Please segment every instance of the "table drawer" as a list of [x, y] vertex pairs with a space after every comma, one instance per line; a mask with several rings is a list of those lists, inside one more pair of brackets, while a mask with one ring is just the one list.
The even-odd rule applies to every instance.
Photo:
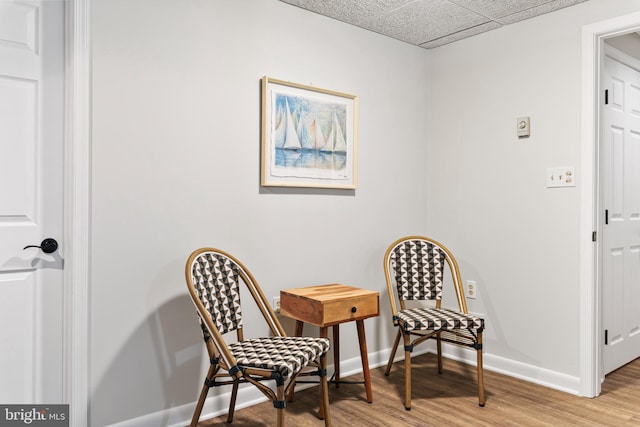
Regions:
[[281, 291], [281, 314], [301, 321], [322, 327], [334, 324], [367, 318], [379, 315], [379, 292], [372, 291], [336, 284], [286, 290]]
[[378, 295], [367, 295], [361, 297], [348, 300], [344, 300], [326, 303], [324, 306], [323, 323], [326, 324], [337, 323], [361, 319], [379, 315], [379, 300]]

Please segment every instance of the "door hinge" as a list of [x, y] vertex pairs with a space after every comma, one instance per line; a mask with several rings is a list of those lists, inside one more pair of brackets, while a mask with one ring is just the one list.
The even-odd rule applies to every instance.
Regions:
[[608, 210], [609, 209], [605, 210], [605, 224], [607, 224], [608, 226], [609, 220]]
[[596, 242], [596, 237], [597, 233], [598, 232], [594, 231], [592, 233], [592, 242]]
[[608, 90], [609, 89], [605, 90], [605, 105], [608, 105]]
[[607, 345], [608, 345], [608, 330], [605, 330], [604, 333], [604, 344]]

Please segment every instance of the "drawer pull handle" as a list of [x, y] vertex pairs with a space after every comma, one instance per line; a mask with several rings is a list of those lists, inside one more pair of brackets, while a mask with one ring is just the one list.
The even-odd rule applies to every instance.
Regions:
[[357, 309], [355, 306], [351, 308], [351, 312], [354, 313], [356, 313]]

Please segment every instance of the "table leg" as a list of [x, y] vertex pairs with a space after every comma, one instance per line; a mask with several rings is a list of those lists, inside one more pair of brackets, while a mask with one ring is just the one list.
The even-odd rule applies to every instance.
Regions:
[[339, 348], [340, 344], [339, 324], [337, 324], [332, 327], [333, 335], [333, 350], [334, 360], [335, 384], [336, 388], [339, 388], [340, 376], [340, 359], [339, 352], [340, 354]]
[[303, 329], [304, 323], [303, 321], [297, 320], [296, 323], [295, 332], [295, 336], [299, 337], [302, 336]]
[[[302, 334], [303, 330], [304, 322], [297, 320], [296, 323], [295, 332], [294, 336], [300, 337]], [[292, 403], [294, 395], [295, 387], [295, 382], [290, 386], [288, 394], [288, 401]]]
[[363, 369], [364, 379], [366, 391], [367, 399], [367, 403], [372, 403], [372, 391], [368, 358], [364, 325], [364, 320], [356, 320], [359, 343], [360, 350]]

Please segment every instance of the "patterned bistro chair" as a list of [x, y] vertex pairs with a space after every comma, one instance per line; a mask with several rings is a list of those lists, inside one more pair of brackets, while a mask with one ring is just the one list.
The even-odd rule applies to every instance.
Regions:
[[[186, 265], [186, 282], [197, 311], [211, 363], [190, 425], [195, 427], [200, 416], [209, 388], [222, 385], [232, 385], [231, 400], [227, 419], [227, 423], [232, 423], [238, 384], [248, 382], [255, 386], [272, 401], [277, 413], [277, 426], [284, 426], [285, 396], [289, 387], [304, 367], [318, 367], [311, 374], [320, 376], [320, 416], [324, 416], [325, 426], [331, 426], [326, 373], [326, 355], [330, 346], [326, 338], [288, 337], [252, 274], [235, 258], [229, 254], [215, 248], [201, 248], [191, 253]], [[245, 284], [262, 314], [273, 336], [245, 339], [243, 335], [243, 320], [240, 299], [240, 282]], [[225, 340], [226, 334], [236, 331], [236, 340]], [[275, 379], [275, 391], [263, 382]]]
[[[411, 410], [411, 356], [414, 346], [430, 339], [437, 340], [438, 373], [442, 373], [442, 341], [475, 349], [477, 354], [477, 378], [479, 405], [485, 406], [482, 358], [482, 335], [484, 327], [484, 319], [468, 314], [458, 265], [452, 253], [440, 243], [429, 238], [418, 236], [410, 236], [399, 239], [389, 246], [384, 257], [384, 270], [390, 299], [394, 325], [399, 328], [384, 375], [389, 375], [400, 339], [403, 338], [405, 353], [404, 363], [405, 369], [405, 409]], [[441, 307], [445, 277], [445, 264], [448, 265], [458, 304], [458, 311]], [[408, 308], [405, 301], [425, 301], [430, 300], [436, 303], [430, 305]], [[394, 293], [398, 296], [400, 311], [397, 310]], [[396, 293], [393, 289], [393, 282], [396, 286]]]

